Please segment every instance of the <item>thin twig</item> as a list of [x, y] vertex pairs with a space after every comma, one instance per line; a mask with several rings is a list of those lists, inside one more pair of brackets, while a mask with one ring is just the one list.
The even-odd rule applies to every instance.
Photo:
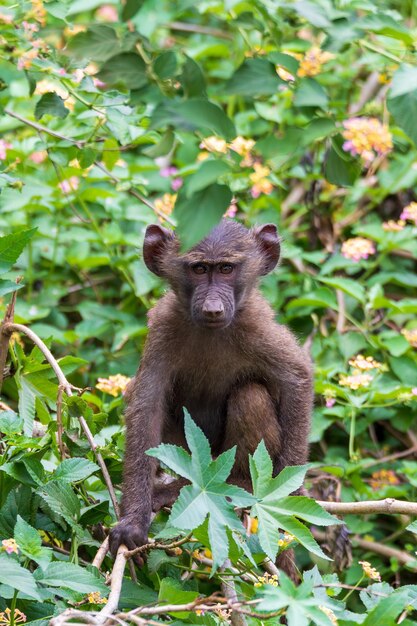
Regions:
[[10, 303], [7, 307], [5, 315], [0, 327], [0, 393], [2, 387], [4, 375], [4, 370], [6, 363], [7, 357], [10, 338], [10, 333], [4, 332], [4, 328], [6, 324], [12, 323], [14, 319], [14, 312], [16, 300], [17, 292], [15, 291], [12, 295]]
[[[52, 368], [57, 378], [59, 383], [63, 388], [68, 396], [72, 396], [72, 387], [66, 378], [54, 356], [42, 340], [30, 329], [22, 324], [10, 323], [3, 323], [2, 330], [2, 334], [10, 335], [16, 331], [24, 334], [29, 337], [32, 341], [41, 351], [45, 358]], [[79, 415], [79, 421], [82, 429], [95, 455], [102, 472], [115, 512], [117, 518], [119, 519], [120, 515], [119, 508], [113, 485], [108, 471], [103, 458], [94, 441], [93, 435], [84, 417]]]
[[345, 331], [345, 320], [346, 322], [345, 313], [345, 301], [343, 292], [339, 289], [336, 289], [336, 295], [338, 307], [338, 313], [336, 327], [337, 332], [343, 334]]
[[107, 536], [105, 539], [98, 550], [94, 559], [92, 563], [92, 565], [98, 569], [100, 569], [101, 566], [108, 551], [109, 547], [109, 539]]
[[180, 546], [185, 543], [190, 542], [192, 537], [192, 533], [190, 533], [179, 540], [172, 542], [168, 544], [159, 543], [152, 541], [148, 543], [131, 550], [126, 551], [125, 554], [126, 559], [130, 558], [136, 555], [141, 553], [146, 552], [151, 549], [170, 550]]
[[338, 515], [355, 514], [375, 514], [379, 513], [394, 514], [405, 514], [417, 516], [417, 503], [402, 501], [391, 498], [387, 498], [382, 500], [353, 502], [338, 502], [318, 501], [318, 504], [330, 513]]
[[61, 459], [62, 460], [66, 459], [66, 454], [63, 441], [63, 428], [62, 411], [62, 407], [64, 388], [63, 384], [58, 384], [57, 407], [56, 413], [57, 427], [57, 443]]
[[[221, 586], [222, 591], [226, 599], [233, 605], [237, 603], [238, 599], [235, 585], [234, 581], [232, 577], [226, 575], [223, 579]], [[230, 617], [231, 622], [232, 626], [247, 626], [247, 621], [243, 615], [237, 611], [232, 610]], [[222, 570], [229, 569], [233, 566], [228, 558], [223, 565]]]

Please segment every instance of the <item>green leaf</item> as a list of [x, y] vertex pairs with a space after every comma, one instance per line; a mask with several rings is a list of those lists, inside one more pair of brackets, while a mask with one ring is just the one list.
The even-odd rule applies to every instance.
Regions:
[[66, 562], [52, 562], [42, 571], [37, 569], [35, 576], [39, 583], [46, 586], [57, 587], [63, 587], [84, 594], [90, 593], [95, 591], [99, 592], [103, 597], [107, 597], [109, 590], [102, 579], [98, 577], [93, 573], [78, 565]]
[[[193, 602], [199, 595], [198, 591], [185, 591], [181, 582], [172, 578], [167, 577], [162, 579], [159, 590], [158, 601], [164, 604], [178, 604]], [[179, 619], [186, 619], [189, 613], [184, 611], [180, 612], [170, 611], [169, 615], [174, 614]]]
[[0, 412], [0, 433], [10, 436], [21, 432], [23, 427], [22, 421], [18, 415], [11, 410]]
[[31, 526], [18, 514], [14, 532], [14, 538], [19, 547], [19, 549], [24, 555], [38, 563], [43, 567], [49, 563], [52, 557], [52, 550], [42, 546], [41, 538], [36, 529]]
[[281, 498], [276, 496], [273, 492], [263, 499], [263, 503], [273, 507], [275, 511], [278, 515], [290, 515], [295, 516], [307, 522], [321, 526], [337, 525], [343, 523], [339, 519], [331, 515], [314, 500], [305, 496], [289, 496]]
[[230, 170], [229, 165], [223, 161], [219, 160], [208, 160], [203, 162], [197, 171], [192, 176], [188, 177], [184, 188], [188, 198], [193, 194], [201, 190], [218, 181], [218, 178]]
[[294, 57], [288, 54], [276, 51], [272, 51], [268, 56], [268, 60], [269, 59], [276, 65], [283, 67], [295, 76], [297, 73], [299, 66], [299, 61]]
[[254, 502], [253, 496], [240, 488], [226, 483], [234, 462], [235, 450], [229, 450], [219, 455], [215, 461], [212, 460], [208, 440], [200, 429], [186, 413], [185, 418], [185, 433], [191, 456], [183, 450], [175, 446], [162, 445], [147, 452], [157, 458], [181, 475], [191, 480], [192, 484], [183, 487], [177, 500], [172, 507], [169, 524], [176, 528], [187, 530], [193, 530], [202, 525], [208, 515], [208, 533], [213, 559], [213, 570], [222, 565], [228, 556], [229, 539], [226, 531], [233, 529], [242, 532], [243, 527], [233, 508], [246, 506]]
[[139, 89], [147, 84], [148, 80], [146, 72], [146, 65], [140, 56], [132, 52], [125, 52], [109, 58], [101, 68], [98, 74], [99, 79], [110, 86], [115, 86], [120, 85], [129, 89]]
[[337, 278], [325, 278], [318, 276], [314, 277], [320, 282], [324, 283], [336, 289], [338, 289], [346, 293], [356, 299], [363, 304], [365, 301], [365, 288], [359, 282], [352, 279], [335, 277]]
[[408, 28], [403, 24], [389, 15], [388, 15], [381, 12], [367, 15], [361, 19], [356, 24], [356, 26], [368, 32], [374, 32], [381, 35], [402, 41], [408, 45], [413, 45], [414, 39], [412, 34]]
[[37, 492], [45, 501], [56, 515], [60, 516], [72, 526], [77, 522], [80, 516], [80, 504], [78, 499], [70, 485], [65, 480], [53, 480], [42, 486]]
[[302, 306], [312, 306], [317, 308], [328, 307], [337, 310], [337, 303], [332, 291], [326, 288], [320, 288], [315, 291], [304, 295], [291, 301], [287, 307], [290, 310]]
[[378, 626], [393, 626], [397, 623], [396, 619], [406, 606], [416, 598], [410, 596], [408, 588], [399, 588], [389, 595], [389, 597], [381, 600], [374, 609], [370, 611], [361, 626], [374, 626], [378, 623]]
[[55, 471], [53, 476], [57, 480], [62, 480], [66, 482], [77, 482], [85, 479], [95, 472], [99, 470], [99, 466], [85, 458], [72, 458], [63, 460]]
[[112, 170], [116, 163], [120, 157], [119, 145], [116, 139], [110, 137], [106, 139], [103, 145], [102, 159], [107, 169]]
[[24, 376], [19, 378], [20, 387], [18, 392], [19, 400], [19, 414], [23, 422], [23, 431], [26, 436], [32, 436], [34, 419], [35, 419], [35, 405], [36, 395], [32, 387]]
[[188, 99], [192, 98], [205, 97], [206, 95], [206, 87], [204, 75], [199, 64], [189, 56], [185, 55], [185, 61], [180, 79], [181, 84]]
[[37, 588], [36, 582], [32, 574], [17, 563], [12, 556], [8, 556], [4, 554], [0, 554], [0, 583], [10, 586], [18, 591], [23, 593], [33, 599], [41, 601], [42, 599]]
[[407, 64], [402, 64], [396, 72], [394, 73], [390, 90], [388, 94], [387, 103], [388, 109], [393, 116], [397, 125], [404, 130], [417, 146], [417, 127], [415, 123], [417, 115], [417, 68]]
[[208, 234], [213, 227], [217, 224], [230, 204], [232, 197], [232, 191], [226, 186], [215, 183], [188, 197], [185, 190], [181, 190], [179, 194], [175, 205], [174, 214], [177, 220], [177, 233], [179, 237], [183, 248], [188, 249]]
[[295, 93], [294, 101], [294, 105], [298, 107], [312, 107], [327, 108], [328, 104], [328, 96], [326, 91], [322, 86], [322, 85], [312, 78], [304, 78], [301, 82]]
[[7, 235], [0, 237], [0, 275], [10, 270], [19, 257], [25, 247], [35, 233], [37, 229], [35, 228], [28, 230], [23, 230]]
[[331, 183], [340, 186], [352, 186], [359, 176], [362, 168], [359, 160], [354, 158], [349, 154], [342, 150], [343, 139], [340, 135], [336, 135], [332, 140], [332, 144], [325, 157], [324, 172], [326, 179]]
[[318, 28], [324, 28], [329, 27], [331, 23], [328, 18], [325, 8], [316, 2], [311, 2], [307, 0], [299, 0], [290, 7], [310, 23]]
[[160, 156], [164, 156], [170, 153], [174, 145], [175, 139], [175, 135], [171, 130], [167, 130], [156, 144], [153, 145], [144, 149], [142, 152], [151, 158], [156, 158]]
[[60, 96], [53, 92], [54, 93], [47, 93], [41, 96], [40, 100], [37, 103], [35, 109], [35, 119], [39, 120], [46, 114], [63, 119], [66, 118], [69, 113], [69, 109], [65, 107], [64, 101]]
[[157, 106], [152, 116], [151, 124], [151, 128], [159, 128], [167, 126], [171, 126], [185, 130], [193, 131], [198, 130], [204, 134], [215, 134], [230, 140], [236, 136], [236, 131], [233, 123], [220, 107], [206, 100], [198, 98], [193, 98], [186, 101], [165, 101]]
[[78, 33], [70, 39], [67, 45], [66, 50], [70, 55], [78, 59], [84, 60], [103, 61], [111, 57], [120, 50], [119, 42], [114, 29], [109, 26], [104, 25], [94, 24], [87, 31]]
[[266, 59], [258, 58], [253, 58], [244, 61], [242, 65], [239, 67], [225, 86], [226, 93], [240, 95], [250, 98], [251, 97], [262, 95], [271, 95], [277, 93], [279, 86], [285, 83], [277, 74], [274, 64]]
[[8, 280], [0, 279], [0, 297], [4, 297], [3, 296], [18, 290], [22, 288], [25, 285]]
[[178, 66], [176, 53], [170, 50], [159, 55], [155, 60], [153, 65], [153, 69], [156, 75], [162, 80], [170, 78], [175, 76]]

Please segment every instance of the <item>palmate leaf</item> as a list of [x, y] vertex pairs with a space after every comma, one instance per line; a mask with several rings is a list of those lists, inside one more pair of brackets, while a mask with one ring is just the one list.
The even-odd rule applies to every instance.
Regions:
[[254, 493], [258, 500], [252, 507], [251, 516], [258, 518], [259, 526], [259, 539], [261, 546], [271, 560], [275, 560], [278, 549], [279, 528], [291, 533], [305, 548], [322, 558], [330, 560], [323, 552], [313, 537], [310, 531], [299, 519], [322, 526], [342, 523], [322, 509], [314, 500], [303, 496], [293, 496], [289, 495], [302, 485], [308, 465], [287, 467], [277, 476], [272, 479], [272, 463], [263, 440], [249, 461]]
[[191, 456], [180, 447], [169, 445], [162, 445], [147, 452], [150, 456], [156, 457], [175, 472], [191, 481], [192, 484], [184, 487], [172, 509], [169, 522], [178, 529], [192, 530], [202, 525], [208, 515], [208, 535], [213, 558], [213, 570], [222, 565], [228, 556], [229, 544], [227, 533], [228, 529], [244, 532], [243, 526], [233, 507], [251, 506], [256, 499], [243, 489], [226, 483], [234, 462], [235, 448], [225, 452], [213, 461], [211, 455], [209, 442], [201, 430], [187, 414], [185, 420], [185, 432], [187, 443], [192, 454]]

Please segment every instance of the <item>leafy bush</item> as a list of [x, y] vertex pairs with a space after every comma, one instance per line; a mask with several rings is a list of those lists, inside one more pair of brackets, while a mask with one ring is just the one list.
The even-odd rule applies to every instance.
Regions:
[[[117, 519], [105, 472], [118, 488], [123, 464], [122, 391], [137, 367], [146, 332], [146, 314], [165, 286], [147, 271], [139, 253], [146, 225], [157, 220], [176, 227], [184, 246], [191, 246], [225, 214], [249, 224], [277, 222], [283, 241], [281, 267], [263, 281], [262, 290], [277, 312], [277, 319], [291, 327], [310, 350], [315, 363], [317, 399], [311, 435], [311, 460], [306, 482], [315, 500], [356, 502], [392, 498], [413, 502], [416, 494], [417, 304], [416, 292], [417, 172], [415, 8], [408, 0], [359, 0], [156, 2], [82, 0], [6, 2], [1, 6], [0, 137], [0, 293], [2, 314], [16, 289], [15, 323], [27, 325], [50, 348], [62, 371], [80, 391], [62, 383], [40, 349], [24, 333], [12, 333], [6, 364], [7, 336], [3, 332], [0, 375], [4, 375], [0, 420], [2, 463], [0, 467], [0, 623], [46, 623], [67, 608], [97, 612], [108, 592], [104, 577], [91, 564], [108, 527]], [[150, 528], [157, 542], [136, 582], [126, 572], [119, 604], [123, 612], [142, 606], [144, 619], [211, 625], [232, 619], [232, 623], [276, 623], [284, 612], [289, 624], [414, 624], [416, 603], [415, 506], [389, 517], [368, 507], [365, 517], [352, 506], [339, 524], [312, 500], [287, 496], [302, 480], [307, 468], [288, 469], [272, 480], [268, 456], [261, 443], [252, 460], [254, 497], [225, 484], [234, 452], [212, 462], [206, 440], [190, 420], [187, 427], [193, 456], [163, 446], [152, 452], [172, 470], [191, 479], [170, 514], [160, 512]], [[282, 574], [278, 585], [270, 559], [287, 546], [295, 547], [303, 581], [298, 588]], [[219, 593], [248, 604], [229, 606], [212, 594]], [[252, 509], [242, 522], [231, 505]], [[207, 495], [206, 484], [218, 469], [216, 488]], [[172, 609], [149, 612], [156, 601]], [[315, 527], [332, 523], [324, 532]]]

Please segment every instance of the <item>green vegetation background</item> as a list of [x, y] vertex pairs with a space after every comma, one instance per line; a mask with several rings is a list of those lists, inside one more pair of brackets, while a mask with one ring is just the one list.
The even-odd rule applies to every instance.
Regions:
[[[51, 349], [71, 383], [85, 390], [81, 397], [63, 399], [65, 461], [57, 445], [57, 380], [39, 350], [23, 335], [12, 335], [0, 404], [0, 542], [0, 624], [28, 623], [42, 625], [71, 605], [94, 613], [108, 592], [104, 579], [89, 563], [116, 517], [102, 476], [76, 416], [84, 414], [115, 485], [120, 486], [123, 457], [122, 390], [136, 369], [146, 335], [146, 313], [166, 287], [145, 269], [140, 253], [145, 226], [156, 221], [176, 226], [184, 245], [191, 245], [225, 214], [249, 225], [274, 221], [282, 237], [282, 263], [261, 285], [280, 322], [288, 324], [310, 351], [315, 363], [316, 404], [311, 435], [311, 462], [306, 483], [317, 500], [357, 501], [396, 498], [412, 502], [416, 499], [417, 317], [417, 122], [417, 12], [414, 0], [296, 0], [116, 1], [104, 4], [98, 0], [5, 2], [0, 6], [0, 235], [0, 307], [3, 316], [12, 293], [18, 288], [15, 321], [29, 326]], [[416, 526], [411, 515], [345, 515], [345, 525], [312, 532], [335, 561], [325, 561], [307, 528], [299, 521], [330, 523], [322, 510], [303, 512], [285, 501], [295, 540], [279, 532], [276, 502], [271, 534], [259, 503], [259, 523], [245, 520], [252, 532], [219, 530], [220, 555], [232, 561], [239, 600], [259, 599], [258, 610], [284, 612], [289, 624], [416, 624]], [[171, 554], [152, 550], [136, 584], [126, 574], [119, 606], [124, 611], [156, 602], [180, 604], [221, 589], [222, 571], [209, 577], [213, 547], [206, 522], [197, 529], [187, 520], [195, 541]], [[298, 590], [287, 581], [278, 588], [259, 566], [265, 555], [286, 547], [291, 540], [304, 581]], [[231, 619], [223, 605], [217, 609], [155, 615], [153, 621], [217, 625]], [[153, 522], [152, 534], [169, 540], [175, 535], [164, 513]], [[267, 618], [245, 616], [248, 624], [262, 624]], [[256, 462], [269, 464], [261, 449]], [[265, 536], [274, 537], [275, 545], [267, 547]]]

